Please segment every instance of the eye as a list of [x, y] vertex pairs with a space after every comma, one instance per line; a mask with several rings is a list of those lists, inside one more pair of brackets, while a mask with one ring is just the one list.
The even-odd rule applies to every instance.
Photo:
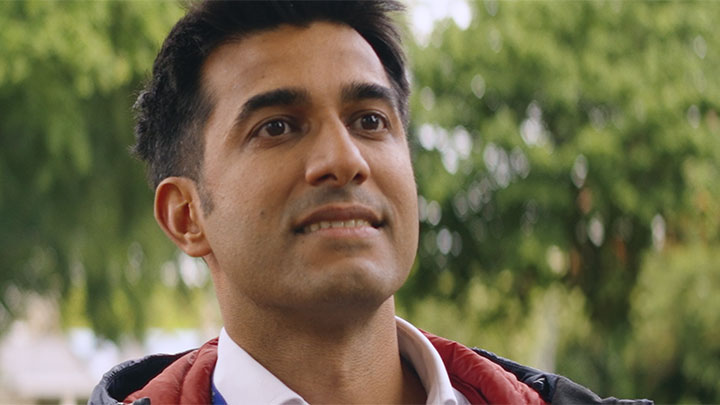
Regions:
[[389, 129], [388, 128], [387, 120], [381, 115], [377, 113], [365, 113], [351, 122], [350, 127], [353, 131], [354, 130], [369, 132], [376, 132], [381, 131]]
[[286, 119], [273, 119], [268, 121], [263, 124], [255, 131], [254, 136], [276, 137], [287, 134], [294, 130], [294, 126]]

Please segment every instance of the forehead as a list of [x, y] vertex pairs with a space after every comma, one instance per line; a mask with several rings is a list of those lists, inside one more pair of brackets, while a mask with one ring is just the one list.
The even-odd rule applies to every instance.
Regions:
[[203, 79], [204, 87], [216, 102], [230, 97], [239, 102], [259, 93], [285, 87], [306, 87], [312, 94], [330, 91], [340, 82], [368, 82], [389, 86], [389, 81], [381, 63], [371, 46], [362, 36], [349, 26], [325, 22], [316, 22], [304, 27], [283, 25], [268, 31], [262, 31], [222, 45], [212, 52], [203, 67]]

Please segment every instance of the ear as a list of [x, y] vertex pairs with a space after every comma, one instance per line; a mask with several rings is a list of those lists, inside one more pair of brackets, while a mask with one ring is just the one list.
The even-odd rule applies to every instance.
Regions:
[[157, 222], [169, 238], [188, 255], [194, 257], [202, 257], [212, 252], [203, 230], [203, 215], [200, 200], [195, 182], [189, 178], [181, 177], [167, 177], [157, 187], [155, 192], [154, 213]]

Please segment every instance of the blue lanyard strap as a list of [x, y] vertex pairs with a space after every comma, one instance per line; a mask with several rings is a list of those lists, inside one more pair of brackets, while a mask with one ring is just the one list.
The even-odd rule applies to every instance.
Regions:
[[227, 405], [227, 402], [217, 389], [213, 382], [211, 384], [212, 404], [215, 405]]

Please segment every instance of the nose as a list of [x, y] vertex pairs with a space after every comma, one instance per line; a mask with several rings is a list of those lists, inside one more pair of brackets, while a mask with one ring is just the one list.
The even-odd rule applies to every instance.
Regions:
[[370, 168], [358, 145], [356, 140], [340, 120], [335, 120], [323, 123], [314, 137], [306, 164], [305, 177], [308, 183], [315, 186], [324, 185], [335, 187], [341, 187], [353, 182], [359, 185], [367, 179], [370, 173]]

